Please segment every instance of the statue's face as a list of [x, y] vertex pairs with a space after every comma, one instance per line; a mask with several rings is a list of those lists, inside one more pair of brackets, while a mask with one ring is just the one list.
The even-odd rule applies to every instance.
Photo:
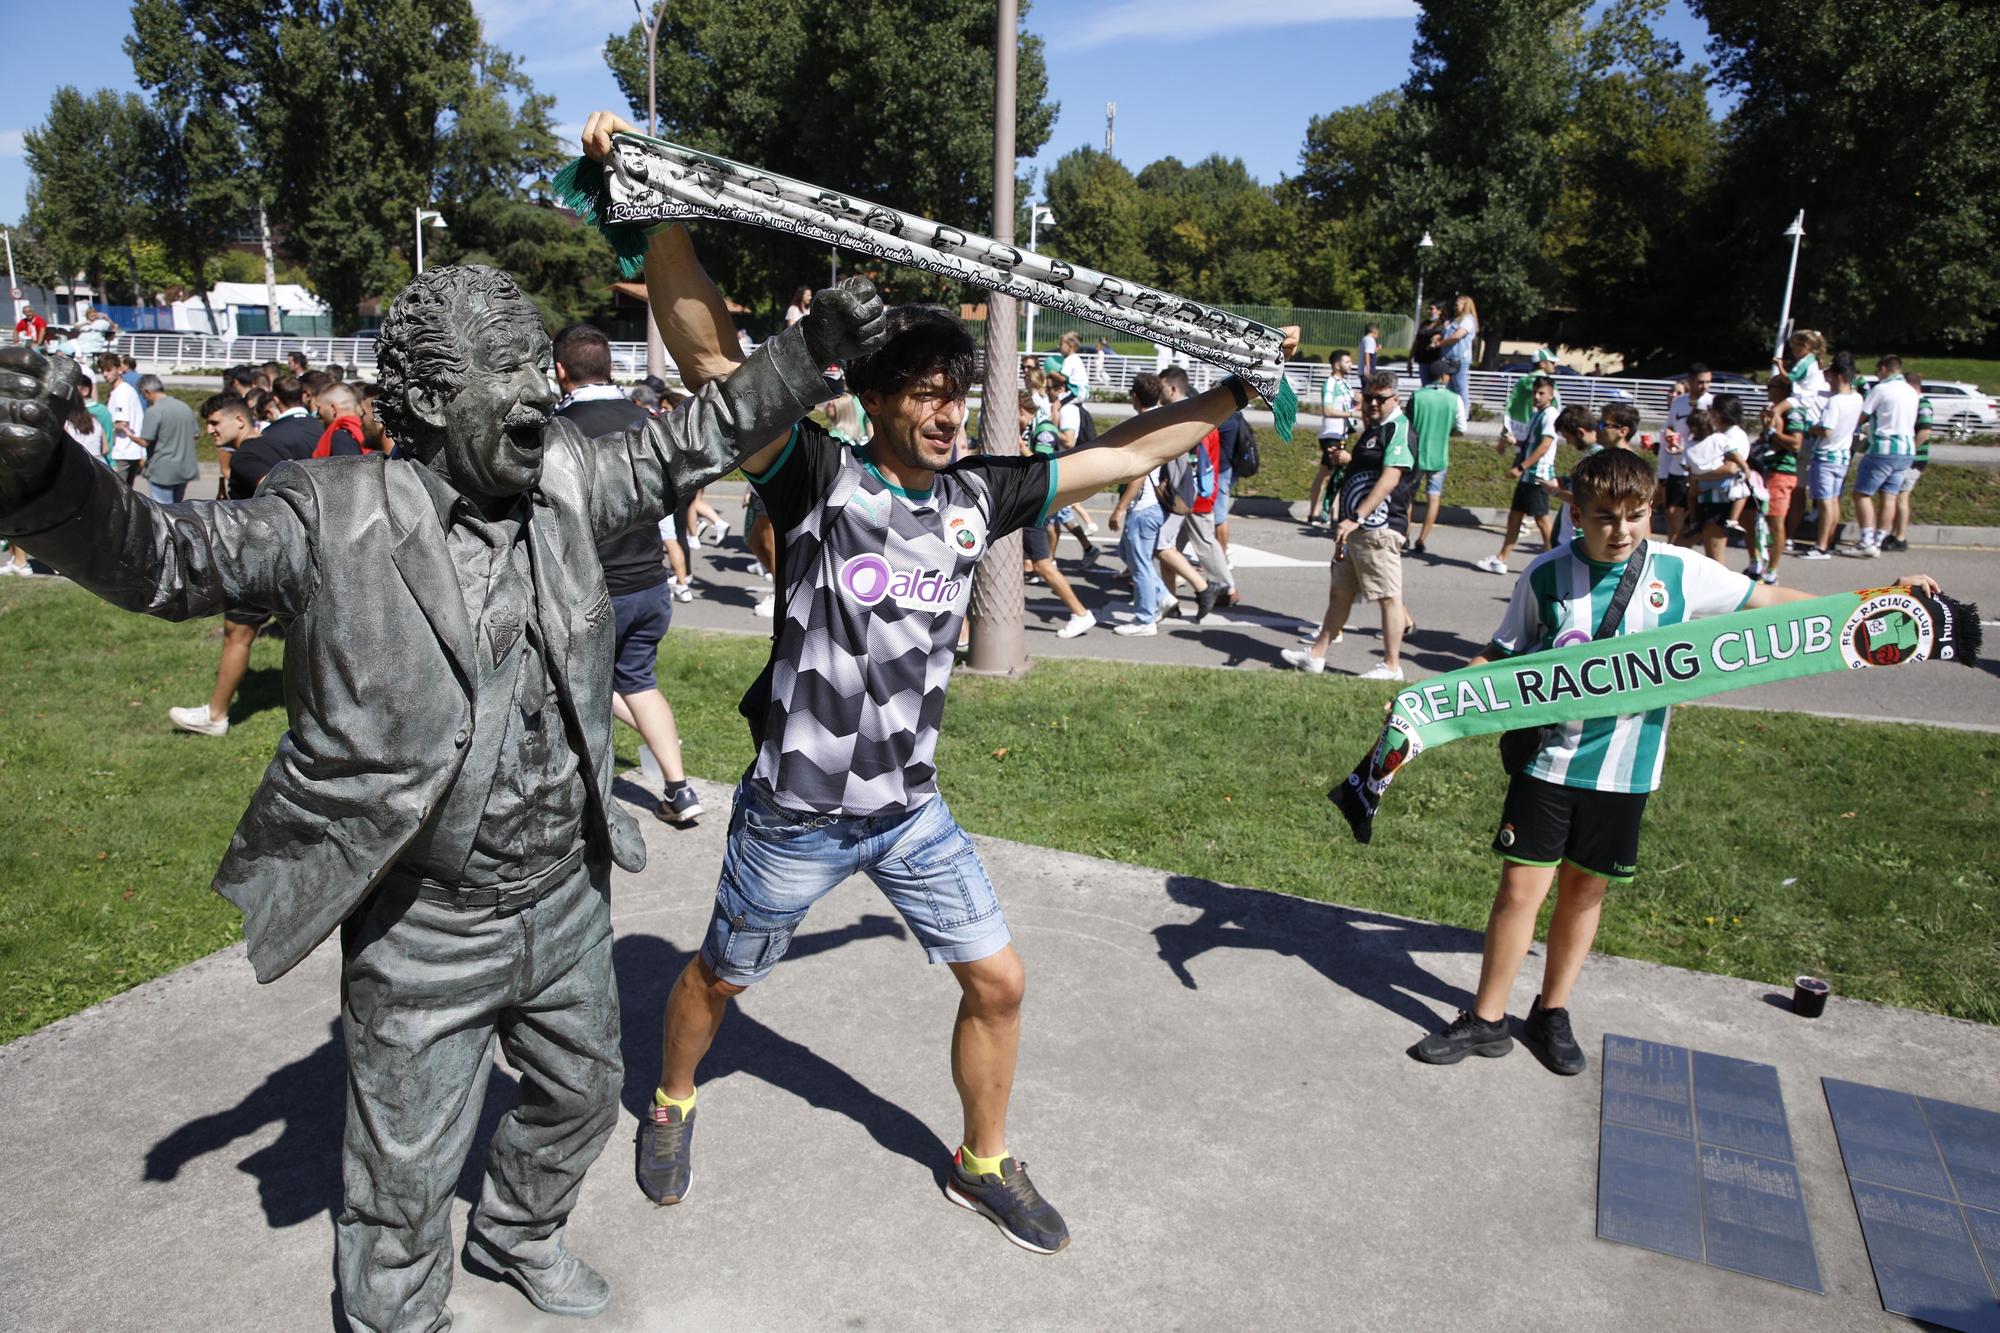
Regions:
[[443, 471], [459, 489], [494, 497], [517, 495], [537, 485], [543, 464], [543, 432], [557, 398], [543, 367], [551, 365], [551, 345], [534, 310], [525, 301], [513, 300], [472, 312], [468, 325], [468, 368], [465, 385], [443, 406]]

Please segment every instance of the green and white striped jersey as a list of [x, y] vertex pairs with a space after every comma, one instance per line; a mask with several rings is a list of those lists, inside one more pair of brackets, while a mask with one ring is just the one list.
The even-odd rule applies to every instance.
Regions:
[[1864, 402], [1863, 412], [1870, 424], [1868, 454], [1911, 457], [1915, 451], [1914, 437], [1920, 401], [1917, 391], [1899, 373], [1885, 377], [1871, 388]]
[[[1555, 547], [1532, 561], [1519, 577], [1506, 612], [1487, 650], [1487, 657], [1497, 659], [1589, 642], [1614, 595], [1626, 567], [1588, 561], [1578, 541]], [[1659, 786], [1671, 709], [1659, 708], [1647, 712], [1567, 723], [1524, 771], [1527, 775], [1559, 785], [1613, 793], [1651, 792]], [[1647, 565], [1616, 633], [1629, 634], [1742, 609], [1757, 585], [1753, 581], [1690, 549], [1647, 542]]]
[[[1553, 479], [1560, 438], [1554, 424], [1561, 409], [1559, 404], [1552, 402], [1546, 407], [1536, 410], [1530, 418], [1526, 437], [1518, 448], [1517, 461], [1526, 468], [1522, 480], [1532, 482]], [[1530, 467], [1527, 463], [1527, 459], [1545, 438], [1557, 440]]]

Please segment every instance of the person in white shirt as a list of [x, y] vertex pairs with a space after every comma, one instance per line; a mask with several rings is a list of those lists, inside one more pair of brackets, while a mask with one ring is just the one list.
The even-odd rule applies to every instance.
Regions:
[[1656, 507], [1666, 513], [1668, 540], [1678, 540], [1689, 512], [1691, 499], [1685, 450], [1688, 443], [1688, 420], [1694, 412], [1707, 410], [1712, 404], [1712, 373], [1707, 365], [1695, 363], [1689, 367], [1684, 381], [1686, 389], [1671, 400], [1656, 467], [1657, 487]]
[[784, 314], [784, 325], [788, 328], [799, 321], [810, 311], [813, 293], [811, 287], [800, 287], [795, 293]]
[[1834, 537], [1840, 521], [1840, 496], [1849, 468], [1852, 444], [1862, 416], [1863, 398], [1854, 390], [1855, 368], [1848, 354], [1840, 352], [1827, 372], [1830, 390], [1820, 421], [1809, 430], [1808, 496], [1818, 509], [1814, 545], [1798, 557], [1805, 560], [1831, 559]]
[[1074, 330], [1065, 332], [1060, 336], [1058, 345], [1062, 356], [1062, 370], [1071, 390], [1081, 402], [1089, 399], [1089, 375], [1083, 358], [1080, 354], [1081, 341], [1079, 336]]
[[1903, 377], [1900, 356], [1885, 355], [1876, 363], [1880, 378], [1868, 393], [1861, 408], [1868, 444], [1855, 473], [1854, 494], [1861, 531], [1855, 554], [1870, 558], [1879, 555], [1883, 539], [1893, 530], [1901, 494], [1909, 488], [1915, 452], [1915, 437], [1920, 395]]
[[1338, 468], [1333, 459], [1334, 452], [1342, 449], [1352, 426], [1360, 417], [1353, 387], [1348, 378], [1353, 368], [1352, 357], [1344, 350], [1337, 349], [1328, 355], [1329, 372], [1321, 387], [1320, 406], [1321, 423], [1319, 430], [1320, 460], [1309, 495], [1305, 520], [1308, 527], [1331, 524], [1331, 511], [1336, 498], [1330, 484]]
[[141, 429], [145, 413], [145, 404], [137, 390], [122, 378], [122, 360], [116, 353], [104, 353], [95, 359], [101, 382], [109, 385], [108, 407], [113, 420], [112, 461], [127, 464], [125, 475], [128, 482], [135, 481], [146, 454]]

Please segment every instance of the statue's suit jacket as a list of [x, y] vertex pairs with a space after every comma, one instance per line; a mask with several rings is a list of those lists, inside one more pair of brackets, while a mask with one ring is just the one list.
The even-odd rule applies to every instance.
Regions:
[[[67, 440], [48, 486], [0, 519], [0, 532], [111, 603], [176, 621], [239, 606], [269, 609], [288, 620], [283, 680], [290, 724], [221, 861], [214, 887], [242, 911], [249, 956], [259, 981], [273, 981], [306, 956], [362, 902], [439, 804], [465, 759], [471, 737], [475, 643], [439, 516], [414, 462], [377, 456], [288, 463], [271, 472], [253, 499], [160, 506], [126, 488], [113, 473]], [[596, 550], [598, 543], [674, 511], [679, 501], [775, 438], [826, 396], [825, 382], [795, 328], [773, 340], [735, 374], [622, 439], [588, 441], [562, 418], [552, 418], [527, 534], [539, 624], [552, 678], [589, 795], [586, 836], [627, 871], [643, 867], [645, 849], [633, 820], [612, 803], [611, 703], [614, 621]]]

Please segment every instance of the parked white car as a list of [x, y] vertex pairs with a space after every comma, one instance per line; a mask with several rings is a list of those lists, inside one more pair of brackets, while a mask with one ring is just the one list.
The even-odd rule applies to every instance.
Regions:
[[1934, 428], [1957, 438], [2000, 429], [2000, 403], [1972, 383], [1925, 379], [1924, 394], [1932, 403]]

